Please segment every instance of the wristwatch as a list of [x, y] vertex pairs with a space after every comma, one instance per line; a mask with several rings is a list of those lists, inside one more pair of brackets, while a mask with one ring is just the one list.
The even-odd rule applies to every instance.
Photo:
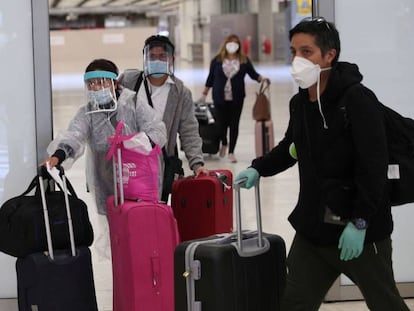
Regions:
[[355, 227], [359, 230], [367, 229], [368, 225], [365, 219], [361, 218], [355, 218], [350, 221], [355, 225]]

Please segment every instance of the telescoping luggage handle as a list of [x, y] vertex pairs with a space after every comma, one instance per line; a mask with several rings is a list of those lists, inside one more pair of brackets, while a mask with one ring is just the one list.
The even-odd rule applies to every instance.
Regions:
[[[187, 307], [187, 311], [202, 311], [201, 301], [196, 301], [195, 288], [195, 281], [201, 279], [201, 264], [199, 260], [195, 260], [195, 253], [199, 245], [212, 243], [221, 244], [232, 244], [237, 251], [239, 256], [244, 257], [250, 257], [259, 255], [267, 252], [270, 248], [270, 242], [263, 236], [261, 216], [260, 194], [259, 181], [255, 184], [255, 199], [257, 227], [257, 233], [253, 232], [243, 233], [241, 217], [241, 200], [240, 191], [241, 185], [247, 181], [247, 177], [234, 183], [235, 196], [236, 224], [236, 233], [224, 234], [215, 239], [209, 239], [196, 241], [189, 244], [185, 251], [185, 271], [182, 276], [186, 278]], [[237, 236], [237, 242], [233, 242], [236, 235]]]
[[245, 234], [243, 233], [241, 215], [241, 185], [245, 184], [248, 178], [244, 178], [234, 182], [235, 198], [236, 226], [237, 241], [231, 244], [234, 244], [238, 252], [241, 257], [249, 257], [258, 255], [264, 253], [268, 251], [270, 247], [270, 243], [267, 239], [263, 237], [262, 222], [261, 209], [260, 194], [259, 179], [255, 185], [255, 202], [256, 212], [257, 234], [252, 233], [246, 234], [247, 238], [244, 238]]
[[[123, 165], [122, 165], [120, 141], [111, 147], [112, 152], [116, 152], [117, 156], [112, 156], [113, 171], [114, 191], [114, 206], [122, 206], [124, 203], [124, 195], [122, 169]], [[117, 125], [115, 131], [115, 135], [120, 136], [122, 133], [122, 129], [124, 124], [121, 120]], [[119, 182], [119, 194], [118, 192], [117, 179]], [[127, 136], [132, 137], [133, 135]]]
[[[114, 205], [117, 206], [122, 206], [124, 203], [124, 193], [123, 189], [122, 170], [121, 148], [118, 145], [116, 149], [117, 157], [112, 157], [113, 169], [114, 191]], [[117, 179], [119, 182], [119, 194], [118, 192]], [[117, 158], [117, 161], [114, 159]]]
[[[49, 255], [52, 260], [54, 260], [54, 253], [50, 227], [49, 218], [47, 206], [44, 183], [42, 175], [45, 169], [43, 166], [39, 170], [39, 183], [40, 189], [45, 223], [46, 231], [47, 242]], [[75, 242], [73, 230], [73, 226], [68, 195], [68, 190], [66, 177], [63, 171], [63, 168], [61, 168], [62, 176], [63, 194], [64, 192], [65, 203], [68, 221], [69, 232], [71, 251], [72, 256], [76, 256]]]

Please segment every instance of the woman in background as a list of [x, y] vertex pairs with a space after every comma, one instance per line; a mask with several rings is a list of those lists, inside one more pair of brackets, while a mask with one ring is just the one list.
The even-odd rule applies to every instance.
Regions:
[[245, 96], [245, 85], [244, 78], [247, 73], [250, 78], [259, 82], [266, 79], [257, 73], [250, 60], [244, 53], [239, 37], [234, 34], [230, 34], [223, 42], [216, 56], [212, 59], [209, 72], [202, 95], [199, 101], [204, 103], [210, 88], [212, 88], [212, 97], [217, 113], [217, 121], [221, 128], [221, 146], [219, 154], [222, 157], [226, 156], [228, 143], [227, 138], [227, 130], [229, 127], [229, 138], [228, 157], [231, 163], [237, 162], [234, 152], [237, 141], [239, 129], [239, 123]]

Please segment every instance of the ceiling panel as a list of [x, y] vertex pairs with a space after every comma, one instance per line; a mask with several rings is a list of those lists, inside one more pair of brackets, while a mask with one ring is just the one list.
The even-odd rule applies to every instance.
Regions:
[[130, 12], [147, 12], [149, 11], [158, 13], [155, 15], [164, 14], [168, 9], [168, 11], [177, 9], [180, 2], [185, 0], [49, 0], [49, 11], [50, 15], [59, 15], [64, 16], [70, 14], [108, 14], [115, 13], [122, 14]]
[[108, 4], [110, 6], [117, 6], [130, 5], [136, 2], [136, 0], [115, 0]]
[[84, 0], [62, 0], [60, 1], [59, 1], [56, 7], [59, 8], [71, 8], [78, 7], [80, 3], [84, 2]]
[[82, 5], [82, 7], [100, 7], [105, 6], [108, 2], [108, 0], [87, 0], [89, 1], [85, 1]]

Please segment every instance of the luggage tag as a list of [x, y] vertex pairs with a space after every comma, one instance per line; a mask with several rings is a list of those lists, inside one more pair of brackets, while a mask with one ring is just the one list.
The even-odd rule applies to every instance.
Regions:
[[63, 182], [59, 174], [59, 170], [55, 167], [51, 168], [49, 162], [46, 162], [46, 165], [47, 171], [56, 183], [58, 183], [60, 187], [60, 189], [64, 189], [63, 186]]
[[219, 179], [223, 187], [223, 192], [225, 192], [227, 190], [231, 190], [231, 185], [230, 187], [227, 183], [227, 175], [223, 174], [224, 173], [215, 172], [216, 177]]

